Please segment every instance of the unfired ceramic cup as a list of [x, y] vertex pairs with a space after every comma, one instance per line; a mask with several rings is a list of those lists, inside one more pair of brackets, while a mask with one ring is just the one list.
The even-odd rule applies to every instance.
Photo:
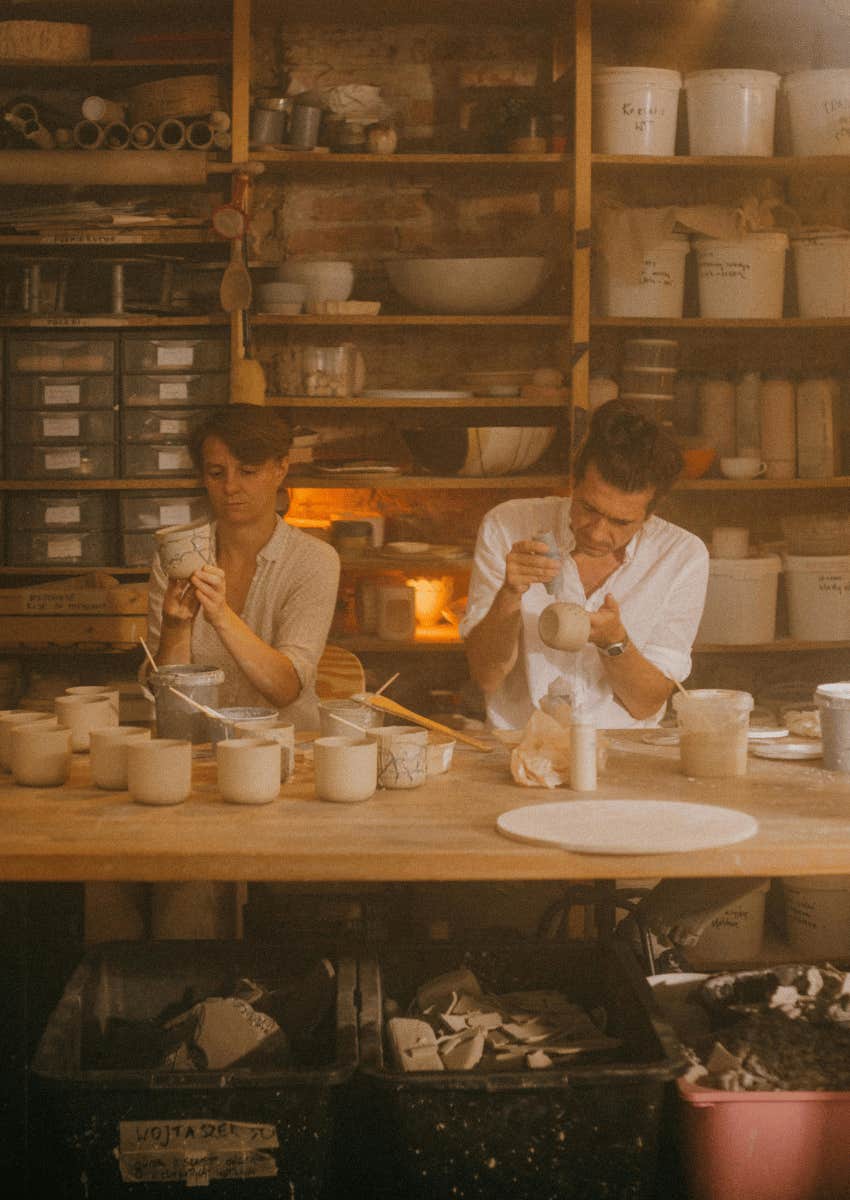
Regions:
[[448, 735], [437, 731], [429, 731], [428, 738], [427, 770], [429, 775], [441, 774], [447, 772], [451, 767], [456, 740]]
[[354, 737], [319, 737], [314, 743], [314, 765], [316, 794], [319, 799], [344, 803], [358, 802], [370, 798], [377, 788], [377, 742], [372, 739]]
[[90, 737], [90, 757], [91, 781], [96, 787], [108, 790], [126, 790], [128, 786], [127, 771], [127, 746], [137, 739], [151, 740], [151, 729], [141, 726], [119, 726], [92, 730]]
[[541, 612], [538, 621], [538, 631], [542, 641], [548, 646], [555, 649], [572, 652], [580, 649], [587, 643], [590, 632], [590, 615], [581, 605], [570, 602], [554, 602]]
[[721, 457], [719, 464], [721, 473], [724, 477], [732, 479], [752, 479], [764, 475], [767, 469], [767, 464], [756, 457]]
[[10, 736], [10, 765], [15, 782], [20, 785], [52, 787], [64, 784], [69, 776], [72, 754], [70, 729], [61, 727], [55, 719], [13, 725]]
[[112, 700], [116, 713], [119, 714], [120, 698], [119, 689], [105, 686], [93, 685], [80, 685], [65, 689], [65, 695], [86, 698], [107, 696]]
[[375, 739], [378, 747], [377, 782], [379, 787], [390, 789], [409, 789], [422, 786], [427, 778], [428, 744], [428, 734], [426, 730], [407, 725], [389, 725], [370, 731], [369, 736]]
[[186, 579], [212, 561], [212, 552], [209, 522], [207, 518], [202, 518], [191, 523], [169, 526], [156, 531], [155, 536], [161, 564], [167, 575], [175, 579]]
[[128, 786], [132, 800], [140, 803], [161, 806], [178, 804], [186, 800], [192, 789], [192, 743], [187, 740], [150, 738], [133, 740], [127, 744], [127, 766]]
[[236, 725], [236, 733], [241, 738], [249, 738], [258, 737], [262, 740], [274, 740], [280, 745], [281, 753], [281, 767], [280, 780], [283, 784], [292, 778], [294, 772], [295, 726], [291, 723], [281, 721], [270, 726], [264, 725], [260, 731], [250, 724], [244, 725], [240, 723]]
[[19, 725], [55, 719], [52, 714], [19, 710], [8, 710], [0, 718], [0, 768], [8, 772], [11, 768], [11, 733], [13, 728]]
[[95, 696], [59, 696], [54, 700], [55, 713], [60, 725], [69, 728], [72, 734], [72, 748], [76, 753], [89, 750], [91, 730], [118, 726], [118, 714], [117, 707], [109, 693]]
[[260, 737], [242, 737], [219, 741], [216, 747], [218, 787], [223, 799], [231, 803], [246, 804], [264, 804], [276, 799], [280, 792], [281, 762], [281, 746], [277, 741]]

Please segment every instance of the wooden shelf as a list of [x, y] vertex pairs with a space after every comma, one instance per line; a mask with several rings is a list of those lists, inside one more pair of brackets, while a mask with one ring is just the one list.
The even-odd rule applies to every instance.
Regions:
[[[565, 327], [569, 325], [570, 318], [568, 314], [554, 315], [437, 315], [421, 314], [380, 314], [375, 316], [315, 315], [310, 314], [292, 316], [258, 314], [251, 316], [252, 327], [311, 327], [360, 326], [384, 327], [403, 326], [454, 326], [461, 327], [480, 326], [503, 327]], [[850, 321], [845, 323], [850, 327]]]
[[694, 653], [707, 654], [752, 654], [798, 652], [803, 651], [850, 650], [850, 641], [804, 641], [787, 638], [781, 638], [772, 642], [752, 645], [720, 644], [696, 644], [693, 648]]
[[[160, 245], [205, 245], [214, 244], [223, 249], [222, 240], [208, 227], [191, 220], [185, 226], [151, 227], [127, 228], [113, 227], [55, 230], [39, 233], [0, 234], [0, 247], [111, 246]], [[222, 259], [222, 270], [227, 263]]]
[[364, 153], [350, 153], [274, 150], [252, 152], [250, 161], [263, 163], [269, 175], [288, 167], [325, 169], [343, 166], [402, 169], [410, 166], [445, 167], [493, 167], [504, 168], [537, 166], [544, 167], [564, 167], [572, 162], [571, 156], [558, 153], [523, 154], [497, 153], [404, 152], [387, 155]]
[[468, 572], [472, 567], [473, 562], [471, 554], [460, 557], [441, 557], [426, 553], [419, 555], [396, 555], [373, 553], [356, 556], [340, 555], [342, 569], [348, 573], [372, 573], [378, 571], [399, 571], [407, 573], [425, 571], [447, 574]]
[[825, 175], [847, 175], [850, 170], [850, 156], [843, 155], [806, 157], [800, 156], [761, 157], [757, 156], [662, 156], [631, 155], [625, 156], [593, 154], [591, 158], [592, 169], [602, 169], [606, 174], [617, 170], [640, 171], [662, 170], [666, 173], [673, 170], [685, 172], [712, 171], [728, 170], [761, 174], [820, 176]]
[[0, 491], [65, 491], [135, 491], [199, 489], [200, 485], [196, 478], [176, 478], [165, 476], [159, 476], [154, 478], [134, 479], [90, 479], [67, 477], [60, 479], [15, 480], [11, 479], [0, 479]]
[[387, 490], [398, 489], [413, 490], [417, 489], [476, 490], [525, 490], [532, 491], [567, 488], [569, 481], [568, 476], [558, 474], [486, 477], [471, 477], [420, 475], [364, 474], [360, 475], [314, 474], [297, 474], [291, 471], [287, 478], [287, 486], [292, 488], [351, 489], [363, 488]]
[[68, 576], [74, 576], [95, 571], [117, 576], [147, 576], [150, 570], [149, 566], [138, 567], [110, 566], [84, 567], [71, 565], [62, 567], [58, 566], [0, 566], [0, 578], [11, 578], [45, 576], [55, 577]]
[[820, 330], [850, 330], [850, 318], [805, 318], [797, 317], [730, 319], [694, 317], [674, 318], [634, 317], [597, 317], [590, 320], [592, 328], [609, 328], [708, 329], [730, 329], [735, 330], [772, 329], [783, 330], [798, 329], [815, 331]]
[[49, 60], [25, 60], [0, 58], [0, 70], [3, 74], [15, 72], [28, 73], [34, 71], [57, 72], [71, 71], [82, 74], [111, 71], [122, 74], [135, 70], [170, 71], [175, 68], [187, 73], [195, 71], [203, 72], [215, 69], [230, 68], [230, 57], [210, 57], [206, 58], [107, 58], [65, 61]]
[[850, 477], [841, 476], [821, 479], [765, 479], [737, 480], [721, 478], [681, 479], [675, 486], [675, 491], [748, 491], [825, 490], [850, 488]]
[[389, 396], [377, 399], [363, 395], [350, 397], [267, 396], [266, 404], [270, 406], [311, 409], [350, 409], [355, 406], [358, 412], [367, 409], [485, 409], [546, 409], [569, 410], [569, 402], [558, 400], [532, 401], [519, 397], [473, 397], [461, 399], [413, 399]]
[[189, 316], [162, 316], [150, 314], [96, 315], [74, 315], [70, 314], [34, 316], [23, 315], [15, 316], [0, 316], [0, 328], [30, 328], [34, 329], [75, 328], [167, 328], [224, 326], [229, 324], [228, 316], [223, 313]]

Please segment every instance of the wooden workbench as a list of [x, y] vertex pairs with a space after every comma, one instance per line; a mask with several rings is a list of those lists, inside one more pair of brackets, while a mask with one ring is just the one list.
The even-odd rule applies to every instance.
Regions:
[[381, 881], [557, 879], [850, 873], [850, 779], [811, 765], [750, 759], [749, 775], [737, 781], [689, 780], [680, 773], [676, 749], [646, 746], [637, 735], [617, 733], [596, 797], [678, 799], [736, 807], [757, 816], [761, 829], [751, 840], [716, 850], [654, 856], [581, 855], [509, 841], [495, 831], [496, 816], [518, 806], [579, 796], [576, 792], [518, 787], [509, 778], [507, 750], [500, 746], [489, 754], [457, 749], [452, 770], [417, 790], [380, 792], [363, 804], [341, 805], [317, 801], [313, 795], [311, 766], [303, 760], [278, 801], [259, 808], [224, 803], [216, 793], [215, 769], [207, 748], [196, 748], [195, 788], [187, 803], [164, 809], [131, 803], [127, 793], [102, 792], [90, 786], [87, 755], [76, 755], [69, 785], [55, 789], [24, 788], [0, 781], [0, 881], [166, 880]]

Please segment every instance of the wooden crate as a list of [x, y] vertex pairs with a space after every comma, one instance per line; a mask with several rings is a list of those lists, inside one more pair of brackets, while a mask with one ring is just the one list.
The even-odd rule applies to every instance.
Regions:
[[146, 584], [121, 585], [112, 577], [99, 571], [89, 575], [65, 579], [37, 586], [0, 590], [0, 647], [137, 646], [140, 637], [145, 635], [148, 593]]

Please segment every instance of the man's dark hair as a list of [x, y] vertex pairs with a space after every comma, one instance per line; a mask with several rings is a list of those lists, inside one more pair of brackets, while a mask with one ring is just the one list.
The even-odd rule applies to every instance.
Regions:
[[193, 463], [199, 475], [203, 468], [202, 450], [204, 441], [210, 437], [216, 437], [223, 441], [233, 456], [244, 464], [259, 465], [270, 460], [280, 460], [288, 454], [292, 441], [290, 425], [284, 416], [274, 409], [245, 404], [234, 404], [213, 410], [194, 430], [190, 438], [189, 448]]
[[682, 455], [673, 437], [657, 423], [627, 407], [620, 400], [612, 400], [595, 410], [587, 435], [579, 450], [574, 466], [574, 479], [577, 484], [583, 479], [590, 464], [594, 465], [605, 482], [625, 492], [638, 492], [653, 487], [655, 492], [650, 508], [671, 489], [683, 466]]

